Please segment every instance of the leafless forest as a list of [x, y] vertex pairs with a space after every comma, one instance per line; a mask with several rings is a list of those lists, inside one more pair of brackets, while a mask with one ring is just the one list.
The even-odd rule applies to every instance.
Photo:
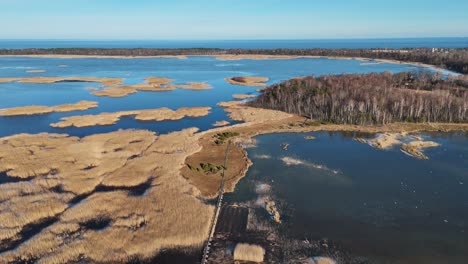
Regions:
[[402, 73], [394, 74], [386, 72], [384, 73], [331, 75], [316, 77], [309, 77], [293, 79], [271, 86], [264, 90], [263, 94], [248, 104], [252, 106], [279, 110], [304, 116], [321, 121], [343, 124], [382, 124], [394, 122], [450, 122], [459, 123], [468, 121], [468, 83], [466, 79], [452, 77], [445, 80], [440, 74], [424, 73]]

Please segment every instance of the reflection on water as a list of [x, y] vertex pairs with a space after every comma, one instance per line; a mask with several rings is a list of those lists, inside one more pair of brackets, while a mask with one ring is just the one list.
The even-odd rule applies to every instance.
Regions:
[[[234, 194], [227, 197], [228, 200], [240, 202], [255, 199], [255, 187], [259, 182], [271, 184], [271, 191], [276, 198], [286, 205], [281, 211], [284, 222], [282, 227], [284, 234], [300, 239], [320, 239], [327, 238], [342, 245], [344, 249], [378, 263], [468, 263], [468, 159], [468, 139], [466, 133], [424, 133], [423, 138], [441, 143], [440, 147], [424, 150], [430, 160], [419, 160], [405, 155], [397, 148], [382, 151], [352, 140], [350, 133], [336, 133], [321, 132], [309, 133], [317, 138], [310, 141], [304, 139], [305, 134], [279, 134], [265, 135], [257, 137], [257, 147], [248, 150], [249, 156], [254, 163], [247, 175], [239, 184]], [[281, 149], [283, 143], [290, 144], [287, 152]]]

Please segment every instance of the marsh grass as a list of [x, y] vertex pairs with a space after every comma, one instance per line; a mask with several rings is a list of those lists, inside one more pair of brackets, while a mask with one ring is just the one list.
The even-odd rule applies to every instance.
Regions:
[[234, 252], [234, 260], [246, 261], [257, 262], [263, 262], [265, 254], [265, 251], [261, 246], [249, 244], [240, 243], [236, 245]]
[[[0, 139], [0, 171], [8, 171], [8, 177], [28, 176], [34, 178], [27, 182], [0, 184], [0, 240], [2, 244], [13, 239], [21, 242], [18, 246], [0, 254], [0, 259], [5, 262], [17, 262], [64, 263], [83, 261], [105, 263], [127, 262], [137, 255], [139, 259], [153, 258], [160, 250], [202, 246], [209, 232], [209, 221], [215, 208], [198, 199], [199, 191], [179, 175], [187, 156], [199, 150], [198, 139], [194, 134], [198, 129], [187, 129], [179, 132], [157, 136], [153, 132], [128, 130], [89, 136], [82, 139], [55, 134], [19, 135]], [[28, 225], [41, 222], [52, 217], [56, 219], [52, 224], [38, 231], [27, 241], [22, 241], [22, 233]]]

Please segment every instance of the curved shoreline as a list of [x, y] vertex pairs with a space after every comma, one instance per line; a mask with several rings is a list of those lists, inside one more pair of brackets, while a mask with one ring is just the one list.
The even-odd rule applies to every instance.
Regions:
[[433, 65], [419, 62], [409, 62], [390, 59], [383, 59], [363, 57], [350, 57], [328, 56], [318, 56], [306, 55], [302, 56], [288, 55], [268, 55], [260, 54], [238, 55], [223, 54], [221, 55], [170, 55], [148, 56], [127, 56], [119, 55], [121, 56], [111, 55], [107, 56], [101, 55], [46, 55], [0, 55], [0, 58], [5, 57], [14, 57], [37, 58], [49, 58], [72, 59], [88, 58], [91, 59], [133, 59], [156, 58], [164, 58], [187, 59], [191, 57], [211, 57], [223, 61], [252, 60], [280, 60], [299, 59], [303, 58], [308, 59], [326, 59], [347, 60], [374, 61], [384, 63], [412, 65], [427, 68], [431, 68], [440, 71], [447, 71], [452, 74], [463, 75], [463, 74]]
[[[250, 146], [255, 145], [255, 137], [259, 135], [278, 133], [303, 133], [321, 131], [337, 131], [371, 133], [380, 133], [391, 132], [406, 133], [438, 131], [450, 132], [451, 131], [468, 131], [468, 123], [462, 124], [440, 123], [394, 123], [386, 125], [370, 126], [323, 124], [307, 124], [307, 119], [303, 117], [274, 110], [263, 109], [255, 108], [243, 105], [240, 101], [234, 101], [230, 102], [222, 102], [218, 105], [223, 107], [231, 119], [245, 123], [228, 126], [215, 128], [197, 133], [198, 140], [201, 150], [187, 157], [186, 164], [201, 162], [207, 162], [217, 165], [221, 162], [217, 157], [221, 157], [224, 150], [223, 144], [214, 144], [216, 136], [223, 133], [238, 134], [231, 138], [238, 151], [244, 154], [235, 156], [229, 155], [230, 166], [235, 168], [227, 171], [228, 186], [224, 192], [233, 192], [237, 184], [246, 174], [249, 168], [252, 164], [245, 149]], [[197, 180], [197, 176], [184, 167], [182, 173], [187, 180], [201, 191], [203, 197], [208, 198], [215, 198], [218, 185], [214, 184], [220, 181], [212, 178], [203, 177], [203, 181]]]

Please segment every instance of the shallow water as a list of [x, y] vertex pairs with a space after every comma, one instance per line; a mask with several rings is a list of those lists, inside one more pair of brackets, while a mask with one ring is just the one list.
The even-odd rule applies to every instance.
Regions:
[[[256, 94], [257, 87], [234, 86], [225, 82], [224, 78], [243, 75], [253, 75], [269, 77], [269, 84], [300, 76], [345, 73], [361, 73], [391, 71], [395, 72], [421, 70], [431, 70], [415, 66], [385, 63], [379, 64], [370, 64], [357, 60], [314, 59], [221, 61], [211, 57], [191, 57], [187, 60], [172, 58], [114, 59], [65, 59], [1, 57], [0, 62], [0, 77], [15, 77], [48, 76], [54, 77], [69, 76], [98, 77], [118, 77], [125, 78], [124, 84], [142, 83], [145, 77], [157, 76], [174, 79], [174, 83], [199, 82], [207, 81], [214, 89], [200, 91], [178, 90], [166, 92], [140, 92], [120, 98], [98, 97], [83, 88], [100, 86], [96, 83], [65, 82], [49, 84], [0, 83], [0, 108], [34, 105], [54, 105], [77, 102], [81, 100], [99, 101], [99, 107], [85, 111], [16, 117], [0, 117], [0, 137], [20, 133], [36, 133], [43, 132], [66, 133], [78, 136], [83, 136], [95, 133], [115, 131], [121, 128], [142, 128], [164, 133], [194, 126], [204, 130], [212, 128], [214, 122], [229, 119], [223, 110], [215, 105], [221, 101], [231, 101], [233, 94], [244, 93]], [[167, 107], [172, 109], [194, 106], [209, 106], [213, 108], [210, 115], [200, 118], [188, 118], [178, 121], [154, 122], [138, 122], [131, 117], [123, 118], [115, 125], [103, 127], [57, 129], [48, 126], [66, 116], [93, 114], [118, 111]], [[44, 70], [44, 73], [27, 73], [26, 70]], [[58, 67], [65, 64], [69, 67]]]
[[[285, 234], [298, 239], [328, 239], [342, 245], [344, 249], [354, 254], [369, 258], [371, 263], [468, 263], [468, 135], [464, 133], [447, 133], [423, 134], [425, 139], [439, 142], [442, 146], [424, 151], [431, 160], [419, 160], [404, 154], [397, 148], [383, 151], [353, 140], [350, 133], [337, 133], [320, 132], [303, 134], [276, 134], [257, 136], [257, 147], [247, 150], [254, 164], [237, 187], [235, 193], [227, 196], [227, 201], [238, 202], [256, 199], [255, 186], [260, 183], [269, 183], [272, 187], [272, 196], [283, 205], [280, 209], [284, 223], [282, 229]], [[281, 143], [290, 143], [287, 151], [282, 150]], [[315, 140], [304, 140], [305, 135], [315, 135]]]

